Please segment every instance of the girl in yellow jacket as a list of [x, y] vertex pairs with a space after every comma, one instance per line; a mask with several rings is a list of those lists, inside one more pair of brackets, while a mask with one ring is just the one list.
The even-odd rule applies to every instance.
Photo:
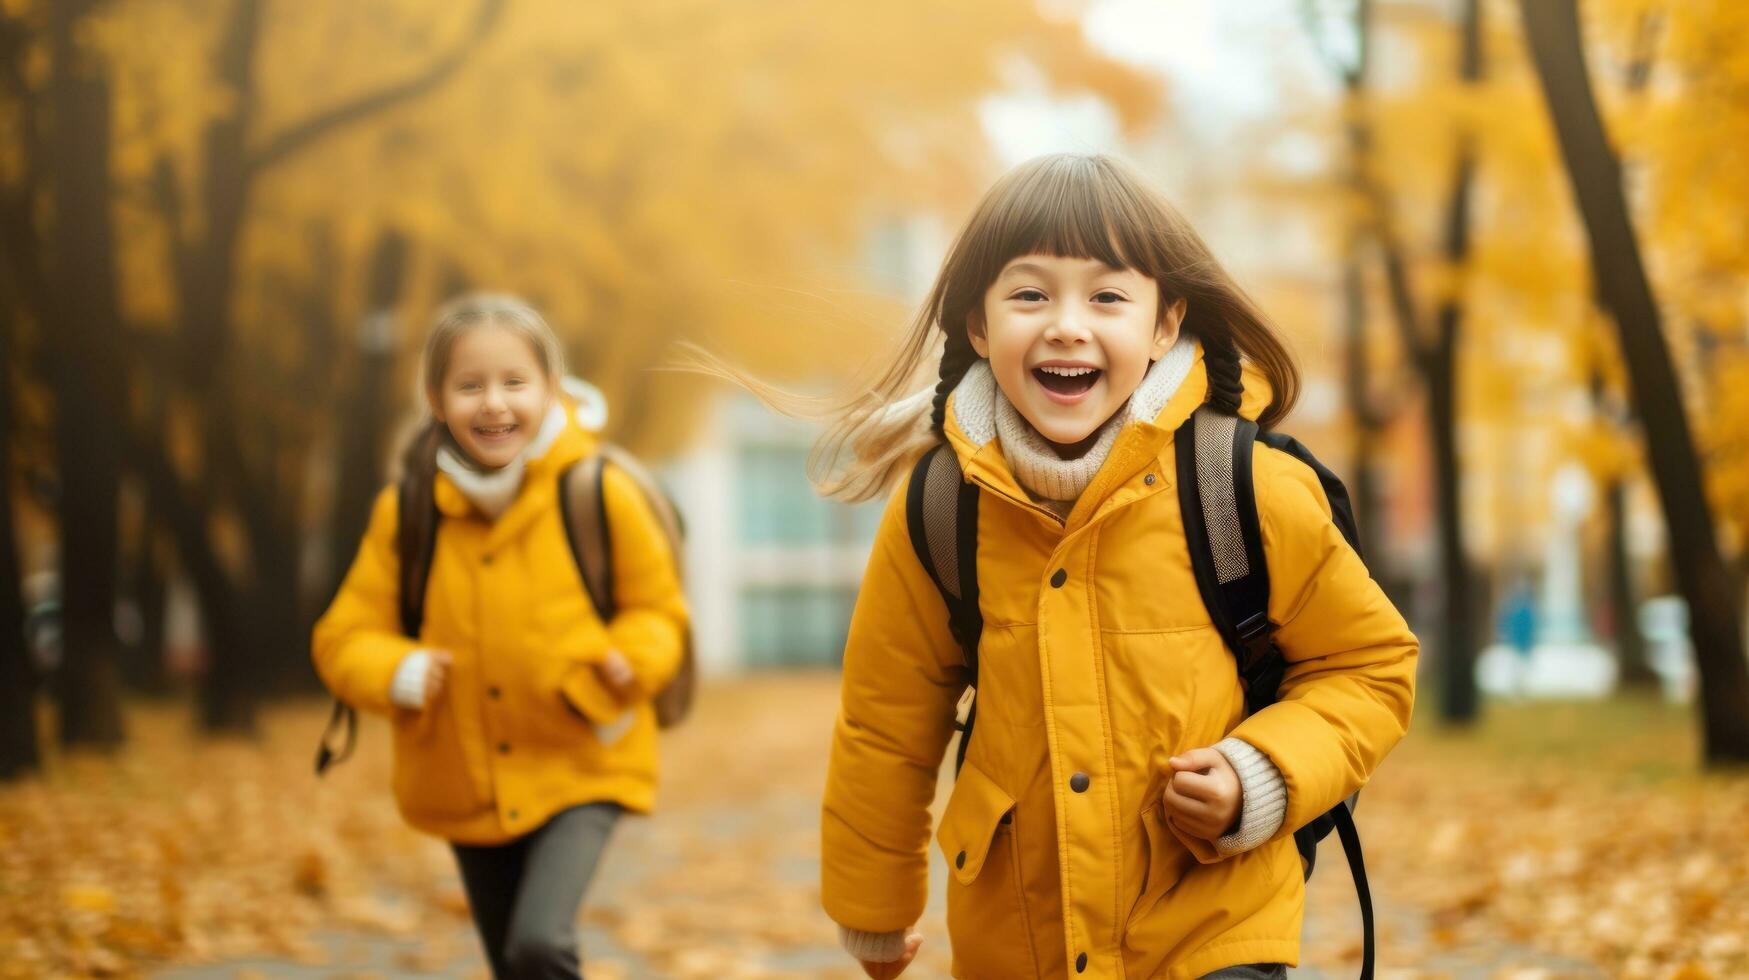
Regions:
[[[1407, 729], [1418, 642], [1335, 527], [1316, 475], [1294, 458], [1258, 444], [1253, 479], [1273, 597], [1268, 611], [1288, 665], [1277, 702], [1247, 717], [1238, 671], [1199, 596], [1175, 492], [1175, 429], [1217, 389], [1243, 388], [1242, 413], [1270, 426], [1291, 408], [1298, 380], [1293, 363], [1267, 321], [1173, 208], [1125, 167], [1099, 156], [1049, 156], [1019, 167], [990, 190], [955, 243], [897, 362], [826, 433], [830, 492], [856, 499], [900, 483], [921, 452], [945, 440], [979, 493], [977, 570], [982, 618], [975, 735], [937, 827], [948, 865], [947, 910], [955, 976], [981, 978], [1273, 977], [1298, 960], [1304, 890], [1293, 832], [1355, 792]], [[852, 618], [823, 812], [822, 903], [869, 977], [898, 976], [922, 940], [912, 929], [925, 907], [931, 801], [968, 675], [939, 593], [913, 550], [902, 487], [887, 505]], [[938, 330], [944, 347], [937, 364], [928, 364]], [[910, 394], [927, 370], [934, 386]]]
[[347, 705], [387, 715], [394, 731], [394, 796], [411, 826], [451, 841], [495, 978], [579, 977], [575, 922], [585, 890], [614, 822], [623, 811], [649, 812], [655, 799], [657, 725], [650, 701], [679, 667], [687, 614], [668, 542], [637, 485], [611, 466], [604, 473], [603, 499], [611, 534], [616, 615], [602, 623], [584, 589], [560, 514], [559, 477], [596, 449], [594, 437], [575, 422], [558, 388], [564, 374], [560, 344], [537, 311], [510, 297], [475, 294], [442, 309], [425, 344], [421, 381], [432, 424], [444, 428], [433, 492], [438, 524], [418, 636], [405, 635], [400, 616], [397, 492], [389, 487], [377, 498], [365, 538], [337, 597], [315, 628], [312, 653], [323, 681]]

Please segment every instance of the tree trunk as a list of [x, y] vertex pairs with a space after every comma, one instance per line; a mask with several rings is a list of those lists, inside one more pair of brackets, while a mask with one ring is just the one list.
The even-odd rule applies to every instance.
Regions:
[[[1476, 632], [1474, 578], [1465, 549], [1462, 518], [1462, 473], [1457, 444], [1458, 351], [1463, 309], [1455, 291], [1441, 302], [1436, 316], [1434, 340], [1423, 364], [1428, 386], [1441, 573], [1446, 597], [1439, 652], [1443, 663], [1442, 716], [1448, 722], [1464, 724], [1474, 721], [1479, 709], [1475, 680]], [[1445, 258], [1451, 267], [1460, 268], [1468, 261], [1470, 214], [1475, 168], [1473, 143], [1467, 132], [1460, 135], [1445, 229]], [[1482, 30], [1479, 0], [1465, 0], [1462, 14], [1460, 76], [1467, 85], [1478, 85], [1482, 76]]]
[[52, 51], [50, 173], [54, 214], [49, 250], [55, 316], [43, 332], [49, 346], [49, 375], [55, 398], [55, 436], [59, 478], [60, 576], [64, 656], [56, 684], [61, 704], [61, 737], [67, 744], [113, 748], [123, 740], [116, 638], [113, 627], [116, 575], [121, 365], [117, 354], [119, 335], [110, 159], [110, 86], [94, 57], [86, 57], [76, 45], [77, 13], [52, 6], [51, 47]]
[[[262, 38], [263, 0], [235, 0], [217, 51], [216, 76], [234, 94], [234, 109], [207, 126], [203, 149], [202, 237], [190, 247], [180, 278], [184, 303], [187, 388], [203, 396], [203, 441], [209, 480], [218, 488], [222, 503], [234, 507], [244, 526], [256, 575], [249, 583], [209, 583], [220, 591], [211, 596], [202, 588], [211, 653], [202, 717], [210, 727], [252, 729], [255, 702], [276, 679], [275, 661], [283, 664], [299, 638], [295, 573], [285, 579], [262, 563], [278, 559], [295, 565], [297, 531], [284, 516], [294, 513], [279, 482], [252, 472], [236, 423], [240, 398], [233, 363], [232, 301], [237, 284], [237, 265], [254, 179], [334, 133], [426, 95], [455, 74], [496, 24], [505, 0], [481, 0], [470, 32], [457, 44], [411, 76], [336, 105], [264, 139], [250, 139], [256, 105], [253, 67]], [[293, 586], [288, 596], [264, 591], [289, 580]]]
[[[1352, 213], [1345, 248], [1343, 285], [1346, 382], [1347, 402], [1355, 424], [1351, 478], [1351, 491], [1362, 552], [1377, 559], [1380, 521], [1376, 470], [1379, 444], [1386, 421], [1374, 405], [1367, 351], [1367, 309], [1364, 272], [1368, 237], [1366, 216]], [[1370, 121], [1366, 115], [1367, 79], [1372, 43], [1372, 0], [1358, 0], [1353, 11], [1355, 54], [1353, 62], [1341, 72], [1346, 96], [1347, 179], [1354, 192], [1347, 205], [1352, 210], [1370, 199], [1370, 161], [1373, 139]]]
[[391, 391], [395, 336], [394, 311], [404, 280], [406, 241], [391, 231], [379, 241], [372, 263], [369, 290], [369, 311], [358, 328], [353, 369], [343, 387], [344, 416], [340, 421], [339, 469], [331, 523], [331, 583], [323, 598], [325, 603], [335, 595], [365, 532], [374, 498], [384, 480], [385, 443], [390, 429], [391, 405], [386, 393]]
[[[22, 599], [22, 578], [14, 527], [12, 453], [12, 380], [0, 367], [0, 780], [15, 778], [39, 768], [35, 704], [36, 679], [24, 633], [25, 615]], [[15, 330], [14, 307], [0, 275], [0, 365], [13, 366], [15, 353], [11, 343]]]
[[146, 695], [161, 696], [170, 693], [171, 684], [165, 661], [164, 634], [168, 576], [163, 553], [159, 546], [159, 526], [148, 498], [140, 540], [134, 555], [128, 581], [132, 599], [138, 605], [139, 635], [123, 652], [123, 677], [129, 689]]
[[1678, 585], [1689, 606], [1692, 639], [1700, 680], [1705, 759], [1714, 764], [1749, 762], [1749, 665], [1745, 661], [1740, 602], [1719, 550], [1712, 517], [1705, 499], [1701, 470], [1662, 329], [1660, 313], [1640, 256], [1623, 189], [1620, 163], [1608, 140], [1591, 91], [1575, 0], [1521, 0], [1520, 5], [1530, 46], [1590, 246], [1593, 276], [1615, 321], [1627, 367], [1635, 408], [1644, 428], [1652, 473], [1659, 491]]
[[[1442, 716], [1447, 722], [1463, 724], [1474, 721], [1479, 707], [1474, 675], [1476, 606], [1473, 588], [1473, 573], [1464, 547], [1462, 527], [1462, 473], [1457, 448], [1456, 345], [1460, 313], [1454, 300], [1442, 309], [1439, 318], [1440, 343], [1432, 359], [1428, 376], [1428, 419], [1431, 433], [1441, 575], [1445, 598], [1440, 647], [1442, 669]], [[1453, 207], [1457, 215], [1468, 209], [1465, 203]], [[1467, 193], [1459, 191], [1461, 201], [1467, 201]]]
[[1367, 363], [1366, 310], [1359, 240], [1349, 245], [1350, 254], [1345, 262], [1344, 279], [1348, 402], [1354, 423], [1351, 476], [1353, 506], [1363, 553], [1376, 561], [1378, 557], [1380, 514], [1376, 474], [1381, 422], [1371, 404], [1371, 381]]
[[1627, 487], [1625, 479], [1616, 478], [1605, 489], [1608, 526], [1611, 624], [1620, 673], [1620, 682], [1623, 688], [1639, 692], [1656, 691], [1661, 681], [1649, 663], [1637, 616], [1637, 591], [1634, 586], [1627, 536]]

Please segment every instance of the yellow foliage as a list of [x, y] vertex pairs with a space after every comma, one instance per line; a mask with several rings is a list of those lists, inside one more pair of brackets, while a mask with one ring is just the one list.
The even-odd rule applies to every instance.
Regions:
[[[640, 401], [660, 395], [680, 414], [701, 386], [647, 376], [677, 337], [699, 341], [763, 371], [804, 379], [835, 373], [843, 363], [822, 350], [865, 349], [904, 319], [899, 297], [865, 295], [860, 248], [873, 223], [922, 210], [963, 210], [990, 171], [977, 102], [1004, 84], [1010, 65], [1024, 64], [1050, 87], [1104, 96], [1126, 126], [1137, 127], [1159, 108], [1155, 82], [1090, 50], [1076, 24], [1028, 5], [989, 0], [945, 5], [918, 0], [823, 7], [795, 0], [740, 6], [708, 0], [576, 2], [510, 3], [461, 70], [434, 91], [348, 125], [261, 175], [248, 200], [232, 311], [250, 346], [310, 328], [285, 299], [286, 283], [332, 295], [344, 321], [360, 313], [363, 270], [383, 228], [408, 234], [422, 263], [458, 269], [473, 285], [524, 292], [542, 306], [567, 339], [577, 367], [638, 418]], [[246, 145], [256, 150], [322, 112], [413, 77], [470, 36], [478, 5], [379, 0], [343, 5], [267, 5], [248, 92], [215, 83], [215, 55], [235, 8], [222, 0], [124, 0], [91, 23], [90, 44], [113, 64], [117, 148], [113, 167], [128, 223], [123, 269], [128, 308], [140, 320], [177, 316], [166, 235], [135, 226], [157, 218], [156, 172], [168, 161], [184, 208], [184, 233], [203, 229], [204, 142], [212, 122], [246, 112]], [[426, 274], [404, 304], [410, 349], [443, 277]], [[313, 228], [333, 242], [338, 280], [325, 280], [310, 256]]]

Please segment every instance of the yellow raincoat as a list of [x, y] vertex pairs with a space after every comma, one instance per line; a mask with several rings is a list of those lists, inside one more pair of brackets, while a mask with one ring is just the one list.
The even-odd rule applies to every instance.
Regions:
[[[439, 473], [434, 490], [441, 521], [427, 586], [423, 627], [416, 641], [400, 632], [396, 492], [391, 486], [377, 498], [365, 538], [339, 594], [315, 628], [312, 651], [319, 674], [336, 696], [353, 707], [387, 715], [393, 727], [395, 796], [410, 825], [453, 842], [498, 844], [535, 830], [561, 809], [586, 802], [613, 801], [635, 812], [649, 812], [655, 800], [658, 728], [648, 696], [660, 690], [679, 668], [687, 611], [668, 542], [636, 483], [610, 465], [604, 478], [604, 498], [613, 541], [613, 579], [619, 611], [610, 623], [602, 623], [584, 589], [563, 525], [558, 494], [560, 473], [595, 450], [595, 437], [568, 419], [565, 429], [541, 457], [530, 461], [518, 497], [495, 523], [481, 515], [446, 474]], [[395, 707], [389, 699], [390, 682], [403, 657], [418, 648], [449, 651], [455, 660], [440, 698], [421, 712]], [[621, 650], [634, 669], [639, 694], [622, 707], [590, 667], [611, 648]], [[605, 745], [595, 725], [617, 728], [624, 710], [635, 712], [623, 735]]]
[[[1247, 718], [1236, 666], [1198, 596], [1175, 491], [1174, 431], [1204, 399], [1208, 383], [1199, 353], [1190, 374], [1154, 420], [1130, 422], [1065, 521], [1032, 501], [1010, 472], [997, 440], [973, 445], [949, 405], [946, 435], [968, 478], [982, 487], [977, 556], [983, 619], [976, 732], [939, 826], [938, 840], [951, 872], [946, 901], [956, 976], [980, 978], [1191, 978], [1237, 963], [1297, 962], [1305, 892], [1292, 833], [1357, 790], [1407, 729], [1412, 705], [1418, 642], [1334, 525], [1315, 474], [1287, 454], [1257, 446], [1254, 476], [1279, 644], [1290, 664], [1277, 703]], [[925, 908], [930, 804], [967, 674], [940, 596], [911, 548], [902, 486], [886, 508], [853, 615], [823, 813], [823, 904], [834, 921], [853, 929], [885, 933], [912, 926]], [[1213, 745], [1230, 734], [1255, 746], [1280, 769], [1288, 790], [1287, 818], [1275, 838], [1226, 859], [1162, 818], [1161, 799], [1173, 754]], [[1268, 400], [1262, 379], [1247, 375], [1245, 414], [1253, 418]]]

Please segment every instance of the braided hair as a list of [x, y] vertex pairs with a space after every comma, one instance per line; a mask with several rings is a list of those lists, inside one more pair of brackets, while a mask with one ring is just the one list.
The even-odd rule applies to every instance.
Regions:
[[1242, 372], [1239, 349], [1230, 336], [1216, 339], [1203, 338], [1205, 368], [1208, 379], [1207, 405], [1225, 414], [1238, 415], [1243, 395]]
[[938, 379], [931, 404], [930, 428], [938, 436], [944, 436], [945, 415], [948, 397], [964, 377], [967, 372], [980, 358], [964, 331], [948, 330], [938, 372]]

